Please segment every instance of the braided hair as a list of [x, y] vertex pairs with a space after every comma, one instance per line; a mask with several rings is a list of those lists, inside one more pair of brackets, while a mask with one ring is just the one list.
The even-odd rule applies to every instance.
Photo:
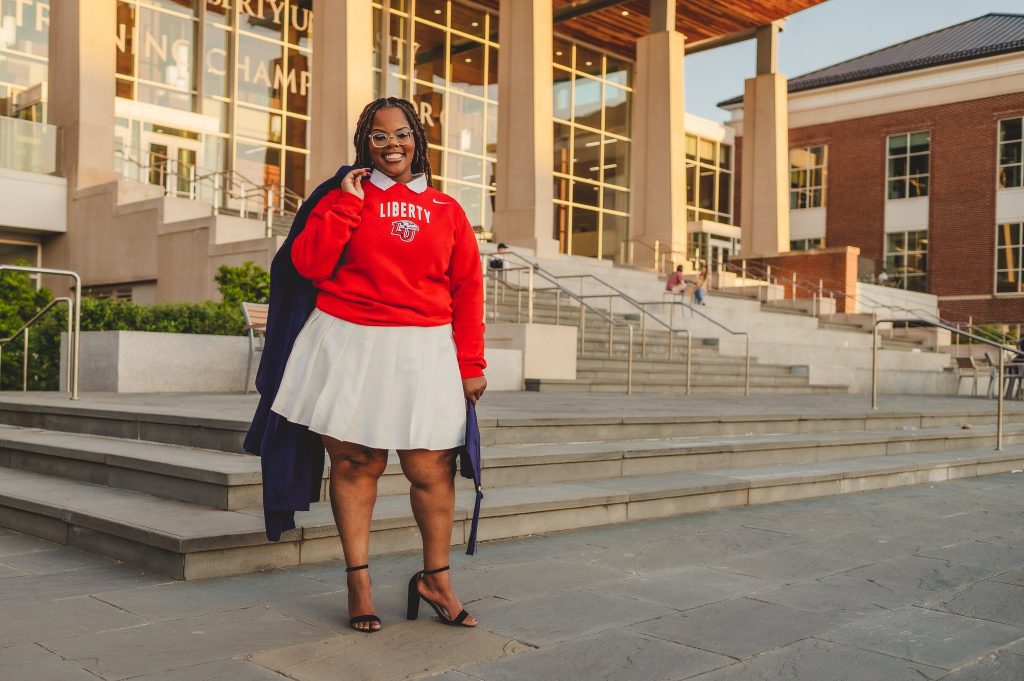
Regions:
[[397, 108], [403, 111], [413, 132], [415, 143], [415, 150], [411, 165], [412, 174], [424, 173], [428, 186], [432, 186], [432, 173], [429, 158], [427, 140], [419, 117], [412, 103], [407, 100], [395, 97], [385, 97], [374, 100], [364, 108], [357, 122], [357, 128], [353, 139], [356, 152], [356, 167], [365, 168], [372, 167], [369, 145], [369, 139], [376, 113], [382, 109]]

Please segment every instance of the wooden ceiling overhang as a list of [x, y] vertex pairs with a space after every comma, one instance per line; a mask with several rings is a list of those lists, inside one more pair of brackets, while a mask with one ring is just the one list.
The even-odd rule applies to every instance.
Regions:
[[[553, 0], [556, 32], [625, 57], [634, 58], [636, 41], [649, 33], [650, 0]], [[755, 29], [825, 1], [821, 0], [677, 0], [676, 30], [685, 35], [688, 47], [726, 43], [731, 36], [751, 37]]]

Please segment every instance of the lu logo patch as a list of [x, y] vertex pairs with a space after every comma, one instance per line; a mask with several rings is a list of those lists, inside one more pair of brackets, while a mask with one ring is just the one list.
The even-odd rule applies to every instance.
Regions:
[[391, 235], [398, 236], [403, 242], [412, 242], [420, 228], [415, 222], [404, 220], [400, 220], [392, 223]]

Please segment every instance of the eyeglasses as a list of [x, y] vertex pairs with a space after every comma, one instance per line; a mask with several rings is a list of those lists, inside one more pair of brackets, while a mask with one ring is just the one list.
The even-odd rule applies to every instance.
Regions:
[[414, 134], [412, 130], [408, 128], [404, 128], [397, 131], [392, 134], [381, 132], [374, 132], [369, 137], [372, 145], [377, 148], [382, 148], [388, 145], [390, 141], [393, 137], [396, 143], [403, 146], [412, 144], [414, 140]]

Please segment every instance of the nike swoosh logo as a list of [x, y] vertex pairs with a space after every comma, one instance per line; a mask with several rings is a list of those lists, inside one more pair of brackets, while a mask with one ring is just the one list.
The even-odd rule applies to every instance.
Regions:
[[432, 200], [435, 204], [444, 205], [448, 205], [451, 203], [449, 202], [442, 202], [435, 199], [432, 199]]

